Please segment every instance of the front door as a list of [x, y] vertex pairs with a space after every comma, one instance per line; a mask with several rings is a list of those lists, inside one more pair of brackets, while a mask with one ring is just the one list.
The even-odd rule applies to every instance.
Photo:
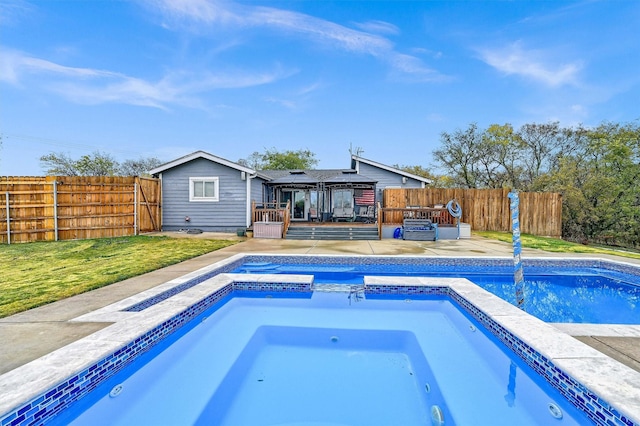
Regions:
[[282, 202], [285, 203], [290, 200], [291, 208], [290, 212], [292, 220], [306, 220], [305, 214], [306, 210], [305, 199], [305, 191], [299, 190], [293, 190], [291, 191], [283, 191], [282, 194], [283, 197]]

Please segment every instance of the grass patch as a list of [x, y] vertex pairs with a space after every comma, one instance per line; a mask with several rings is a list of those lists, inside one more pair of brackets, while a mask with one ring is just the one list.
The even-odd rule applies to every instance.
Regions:
[[[613, 249], [604, 247], [594, 246], [589, 246], [570, 242], [555, 238], [541, 237], [528, 234], [521, 234], [521, 242], [523, 247], [543, 250], [550, 252], [573, 253], [598, 254], [605, 254], [636, 259], [640, 259], [640, 253]], [[511, 243], [512, 241], [512, 233], [489, 231], [474, 231], [474, 235]]]
[[140, 236], [118, 238], [17, 244], [0, 246], [0, 318], [130, 278], [210, 252], [235, 244], [238, 241]]

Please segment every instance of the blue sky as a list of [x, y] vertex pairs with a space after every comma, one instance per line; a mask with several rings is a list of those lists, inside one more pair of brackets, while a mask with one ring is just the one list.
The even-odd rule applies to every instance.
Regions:
[[564, 126], [594, 126], [604, 121], [627, 122], [640, 119], [640, 1], [365, 1], [65, 0], [32, 1], [0, 0], [0, 175], [43, 175], [39, 156], [60, 151], [74, 158], [100, 150], [120, 160], [154, 156], [166, 162], [200, 149], [235, 162], [255, 151], [308, 149], [316, 154], [319, 168], [345, 168], [350, 166], [349, 147], [362, 149], [362, 156], [381, 163], [431, 167], [433, 150], [440, 146], [440, 133], [477, 125], [559, 122]]

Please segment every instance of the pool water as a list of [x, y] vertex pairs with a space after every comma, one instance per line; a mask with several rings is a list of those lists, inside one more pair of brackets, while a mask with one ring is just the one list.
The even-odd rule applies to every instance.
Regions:
[[[640, 324], [640, 317], [636, 309], [640, 304], [640, 277], [601, 268], [585, 267], [546, 267], [534, 266], [524, 268], [525, 284], [524, 288], [525, 298], [524, 310], [545, 322], [611, 324]], [[462, 265], [416, 265], [334, 264], [330, 265], [308, 264], [280, 264], [268, 262], [248, 262], [235, 269], [233, 273], [253, 273], [314, 275], [314, 283], [360, 284], [364, 283], [364, 276], [399, 276], [458, 277], [466, 278], [512, 304], [516, 304], [512, 267], [484, 267], [481, 272], [477, 266], [473, 267]]]
[[355, 300], [344, 293], [283, 294], [277, 295], [236, 291], [170, 336], [59, 415], [51, 424], [60, 425], [202, 424], [229, 425], [321, 424], [379, 425], [400, 424], [492, 425], [589, 424], [589, 419], [564, 399], [555, 389], [447, 297], [370, 295]]
[[[260, 326], [200, 415], [196, 424], [207, 425], [221, 417], [222, 423], [231, 425], [280, 424], [285, 416], [288, 423], [303, 423], [310, 419], [317, 423], [348, 424], [391, 424], [414, 425], [430, 423], [430, 407], [451, 419], [414, 334], [407, 331], [382, 331], [280, 326]], [[424, 388], [427, 383], [433, 384], [428, 394]]]

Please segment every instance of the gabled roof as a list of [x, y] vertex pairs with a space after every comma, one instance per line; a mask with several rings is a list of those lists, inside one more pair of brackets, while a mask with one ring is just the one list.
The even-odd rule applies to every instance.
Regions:
[[197, 151], [179, 158], [159, 166], [149, 171], [152, 176], [194, 160], [201, 158], [247, 173], [252, 175], [256, 174], [256, 171], [252, 169], [239, 164], [211, 154], [204, 151]]
[[392, 167], [370, 160], [360, 157], [356, 155], [351, 155], [351, 167], [355, 169], [357, 168], [356, 165], [359, 162], [363, 163], [403, 176], [422, 182], [426, 184], [431, 184], [432, 182], [430, 179], [420, 176]]

